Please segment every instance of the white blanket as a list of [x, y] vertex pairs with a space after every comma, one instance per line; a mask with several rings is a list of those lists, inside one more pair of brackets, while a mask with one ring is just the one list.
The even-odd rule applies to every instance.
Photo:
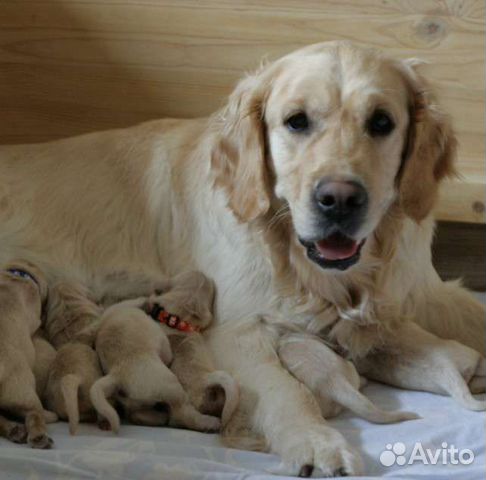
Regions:
[[[0, 480], [82, 479], [171, 480], [236, 480], [249, 479], [256, 480], [286, 478], [269, 473], [279, 469], [279, 458], [273, 455], [227, 449], [220, 444], [218, 436], [168, 428], [154, 428], [123, 425], [118, 436], [100, 431], [94, 425], [81, 425], [77, 436], [70, 438], [65, 422], [49, 425], [49, 431], [55, 441], [55, 449], [48, 451], [34, 450], [0, 440]], [[346, 413], [330, 421], [363, 455], [367, 479], [383, 477], [425, 479], [484, 480], [486, 471], [485, 446], [485, 413], [467, 411], [458, 406], [449, 398], [426, 393], [403, 391], [372, 383], [363, 391], [382, 408], [400, 408], [418, 412], [424, 418], [399, 424], [387, 425], [374, 425]], [[405, 445], [405, 465], [384, 466], [380, 462], [380, 456], [387, 446], [399, 442]], [[476, 458], [468, 465], [453, 465], [451, 454], [446, 454], [446, 465], [442, 464], [444, 454], [442, 445], [444, 441], [460, 450], [470, 449]], [[423, 452], [416, 446], [416, 460], [409, 465], [410, 456], [417, 441], [422, 445]], [[433, 455], [440, 454], [436, 465], [430, 463], [427, 450]], [[462, 458], [469, 462], [469, 452], [462, 452]], [[385, 463], [390, 455], [383, 456]], [[429, 464], [423, 463], [424, 456]]]

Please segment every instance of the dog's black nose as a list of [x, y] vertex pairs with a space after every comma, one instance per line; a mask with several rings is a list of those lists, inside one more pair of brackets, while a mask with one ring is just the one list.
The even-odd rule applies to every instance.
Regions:
[[359, 182], [353, 181], [340, 181], [328, 179], [322, 179], [315, 188], [315, 197], [319, 210], [325, 215], [327, 219], [336, 223], [347, 222], [354, 222], [360, 220], [366, 211], [368, 202], [368, 196], [366, 190]]

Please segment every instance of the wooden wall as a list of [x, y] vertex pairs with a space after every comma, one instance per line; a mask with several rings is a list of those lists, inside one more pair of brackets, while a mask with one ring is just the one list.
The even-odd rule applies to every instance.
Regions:
[[446, 185], [439, 209], [441, 219], [484, 223], [484, 194], [485, 190], [484, 153], [485, 112], [484, 107], [484, 26], [485, 4], [484, 0], [123, 0], [59, 0], [49, 1], [0, 0], [0, 144], [41, 141], [93, 130], [128, 125], [159, 116], [191, 117], [208, 114], [219, 107], [237, 79], [245, 72], [256, 67], [262, 59], [272, 59], [306, 44], [333, 39], [349, 39], [382, 48], [399, 57], [420, 57], [432, 62], [426, 69], [438, 87], [445, 106], [453, 115], [461, 144], [459, 166], [464, 181]]

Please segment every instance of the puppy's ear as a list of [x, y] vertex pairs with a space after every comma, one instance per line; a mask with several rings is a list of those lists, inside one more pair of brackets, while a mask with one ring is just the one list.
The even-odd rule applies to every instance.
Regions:
[[418, 222], [427, 216], [437, 201], [439, 183], [444, 177], [455, 175], [454, 164], [456, 154], [457, 142], [448, 116], [441, 111], [429, 89], [427, 82], [416, 70], [420, 62], [412, 59], [402, 63], [400, 67], [408, 84], [409, 90], [409, 110], [410, 114], [408, 132], [403, 155], [401, 171], [398, 178], [400, 203], [406, 215]]
[[213, 321], [213, 307], [215, 296], [215, 287], [214, 282], [199, 271], [191, 271], [177, 275], [173, 281], [173, 289], [168, 292], [165, 296], [171, 304], [183, 308], [192, 316], [196, 319], [199, 326], [204, 329]]
[[212, 167], [216, 173], [217, 184], [225, 188], [229, 197], [229, 205], [239, 219], [244, 222], [249, 222], [266, 213], [270, 205], [270, 194], [268, 182], [266, 164], [265, 127], [263, 118], [266, 87], [261, 75], [257, 74], [248, 77], [241, 81], [229, 98], [228, 103], [218, 120], [220, 122], [218, 136], [212, 152]]

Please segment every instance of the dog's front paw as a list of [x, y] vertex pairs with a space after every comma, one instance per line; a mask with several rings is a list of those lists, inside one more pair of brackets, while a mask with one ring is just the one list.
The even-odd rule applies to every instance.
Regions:
[[286, 472], [300, 477], [310, 477], [311, 475], [324, 477], [347, 476], [359, 475], [362, 470], [362, 462], [360, 457], [347, 443], [338, 431], [324, 425], [318, 425], [309, 429], [298, 431], [289, 431], [281, 452], [282, 460]]
[[28, 443], [32, 448], [39, 449], [51, 449], [54, 443], [52, 439], [46, 434], [37, 434], [39, 435], [31, 436], [29, 435], [27, 439]]

